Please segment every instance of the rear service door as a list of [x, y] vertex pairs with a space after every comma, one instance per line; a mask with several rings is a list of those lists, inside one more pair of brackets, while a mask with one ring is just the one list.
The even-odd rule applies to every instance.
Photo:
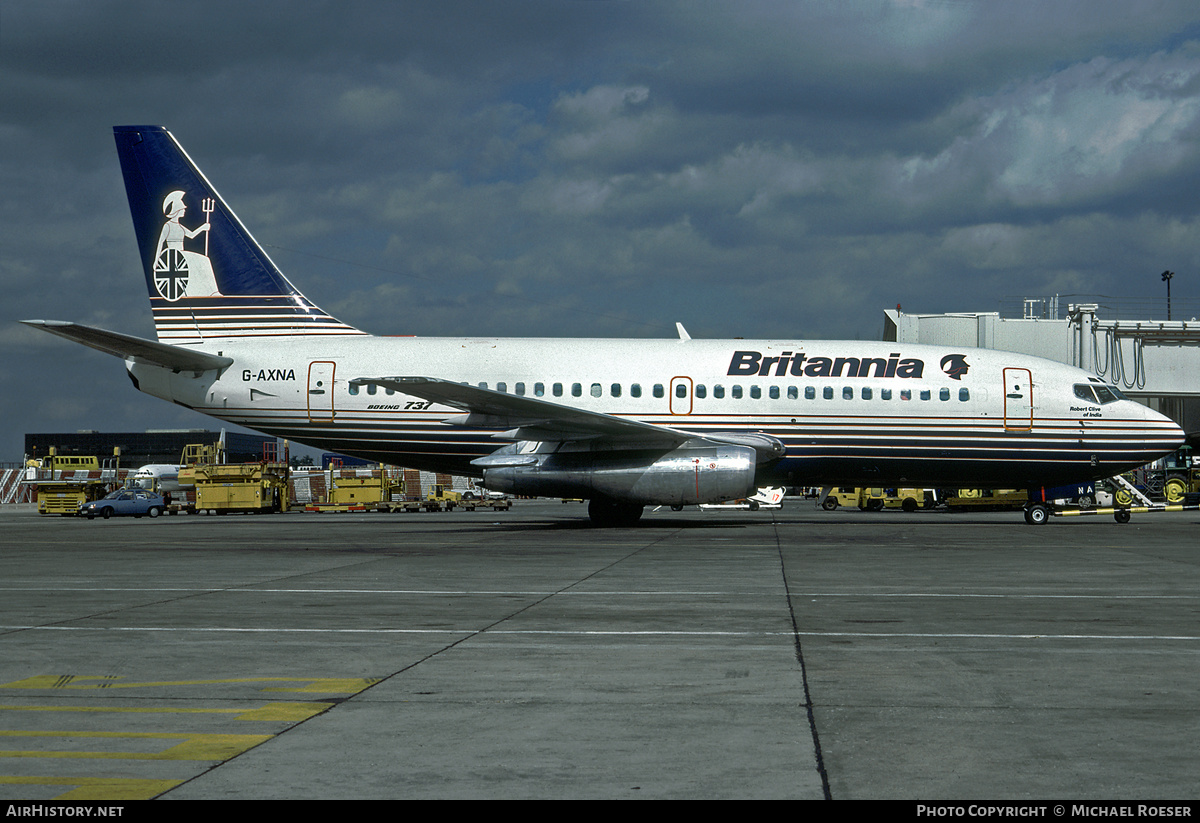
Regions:
[[331, 361], [314, 361], [309, 365], [307, 394], [308, 400], [308, 414], [310, 422], [328, 422], [333, 420], [334, 414], [334, 398], [333, 391], [335, 364]]

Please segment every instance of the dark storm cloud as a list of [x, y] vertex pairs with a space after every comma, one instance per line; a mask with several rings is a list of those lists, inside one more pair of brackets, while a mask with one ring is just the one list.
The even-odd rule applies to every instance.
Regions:
[[1185, 2], [985, 2], [926, 0], [855, 2], [293, 2], [123, 2], [49, 0], [0, 6], [0, 338], [10, 355], [0, 368], [7, 391], [0, 400], [0, 459], [14, 459], [24, 430], [208, 425], [206, 419], [138, 395], [126, 385], [118, 362], [15, 324], [27, 316], [72, 319], [145, 336], [153, 333], [110, 129], [117, 122], [167, 124], [294, 283], [341, 319], [378, 333], [670, 335], [678, 319], [696, 336], [878, 336], [881, 311], [900, 302], [913, 311], [994, 310], [1000, 297], [1062, 293], [1142, 294], [1146, 276], [1174, 268], [1176, 294], [1195, 292], [1200, 227], [1194, 194], [1200, 181], [1200, 32], [1193, 4]]

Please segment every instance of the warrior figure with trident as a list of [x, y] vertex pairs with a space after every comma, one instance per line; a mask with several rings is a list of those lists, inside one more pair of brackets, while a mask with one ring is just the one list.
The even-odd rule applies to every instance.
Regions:
[[[210, 223], [206, 222], [195, 229], [189, 229], [180, 222], [188, 209], [184, 202], [185, 191], [177, 190], [167, 195], [163, 203], [163, 210], [166, 220], [161, 230], [155, 254], [154, 270], [156, 283], [159, 293], [169, 301], [174, 301], [186, 296], [211, 296], [220, 295], [208, 256]], [[202, 231], [205, 235], [204, 254], [184, 250], [184, 240], [197, 237]], [[205, 199], [201, 204], [207, 218], [214, 210], [215, 204], [212, 199]]]

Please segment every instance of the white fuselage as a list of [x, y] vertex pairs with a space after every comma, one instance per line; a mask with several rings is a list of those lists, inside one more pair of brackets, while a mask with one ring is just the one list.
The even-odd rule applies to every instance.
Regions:
[[182, 491], [185, 487], [180, 484], [178, 480], [179, 470], [183, 467], [176, 464], [147, 464], [137, 469], [131, 478], [131, 485], [161, 493], [170, 493]]
[[491, 431], [446, 424], [463, 411], [373, 386], [350, 386], [354, 378], [428, 376], [702, 434], [728, 432], [769, 434], [785, 443], [785, 458], [764, 470], [761, 480], [805, 484], [1026, 486], [1102, 478], [1141, 465], [1179, 446], [1184, 435], [1170, 419], [1108, 390], [1099, 395], [1074, 388], [1104, 385], [1085, 371], [1044, 359], [998, 351], [855, 341], [642, 340], [518, 338], [397, 338], [332, 335], [281, 340], [220, 340], [193, 348], [235, 359], [232, 367], [199, 375], [132, 363], [128, 367], [139, 389], [236, 424], [323, 449], [395, 465], [478, 476], [470, 462], [505, 445]]

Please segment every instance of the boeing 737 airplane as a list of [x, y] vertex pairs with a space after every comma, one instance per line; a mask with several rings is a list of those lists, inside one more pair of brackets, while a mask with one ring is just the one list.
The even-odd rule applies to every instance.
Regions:
[[136, 389], [236, 424], [317, 448], [394, 465], [476, 477], [485, 488], [523, 495], [587, 498], [593, 523], [605, 525], [636, 523], [646, 505], [682, 506], [744, 498], [766, 485], [825, 485], [1036, 488], [1101, 479], [1136, 467], [1179, 448], [1185, 438], [1179, 426], [1085, 371], [1040, 358], [999, 351], [881, 342], [806, 340], [696, 340], [679, 327], [679, 340], [375, 337], [334, 318], [310, 301], [287, 280], [168, 131], [160, 126], [120, 126], [114, 130], [158, 339], [150, 340], [69, 322], [32, 319], [26, 323], [122, 358]]

